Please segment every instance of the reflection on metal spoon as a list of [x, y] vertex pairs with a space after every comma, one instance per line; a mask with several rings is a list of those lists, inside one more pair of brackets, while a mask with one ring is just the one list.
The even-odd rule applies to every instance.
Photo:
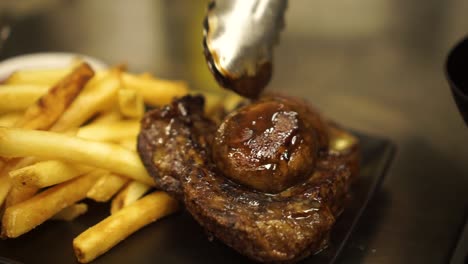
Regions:
[[233, 90], [241, 95], [253, 98], [257, 97], [270, 80], [272, 73], [272, 51], [279, 38], [279, 33], [284, 26], [284, 15], [287, 5], [287, 0], [261, 0], [243, 1], [217, 0], [210, 3], [204, 25], [204, 52], [210, 69], [221, 86]]

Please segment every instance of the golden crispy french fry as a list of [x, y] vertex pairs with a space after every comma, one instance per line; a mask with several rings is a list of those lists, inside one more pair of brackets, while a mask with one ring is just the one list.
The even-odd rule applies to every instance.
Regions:
[[157, 220], [174, 212], [178, 209], [178, 204], [176, 200], [163, 192], [155, 192], [148, 195], [108, 217], [97, 224], [91, 227], [82, 233], [73, 240], [73, 247], [78, 261], [82, 263], [87, 263], [106, 252], [111, 248], [126, 238], [133, 233], [145, 226]]
[[28, 198], [28, 195], [33, 195], [34, 193], [26, 189], [24, 193], [16, 191], [10, 191], [13, 186], [12, 180], [8, 175], [10, 171], [33, 163], [37, 161], [37, 159], [33, 157], [26, 157], [28, 158], [12, 159], [8, 160], [8, 161], [0, 171], [0, 178], [2, 178], [2, 184], [0, 196], [0, 208], [5, 202], [7, 206], [12, 204], [17, 201]]
[[70, 67], [71, 68], [49, 69], [43, 69], [21, 70], [17, 71], [11, 74], [5, 82], [6, 84], [17, 85], [27, 84], [42, 85], [50, 86], [56, 83], [65, 76], [70, 73], [74, 69]]
[[93, 123], [89, 125], [81, 127], [77, 132], [77, 136], [81, 138], [102, 141], [118, 141], [127, 138], [132, 137], [136, 138], [136, 137], [139, 132], [140, 128], [140, 124], [138, 121], [124, 120], [126, 121], [121, 121], [105, 123], [99, 123], [97, 124]]
[[102, 168], [131, 178], [153, 186], [154, 183], [147, 173], [137, 153], [126, 149], [116, 144], [93, 141], [47, 131], [29, 130], [10, 128], [0, 128], [0, 156], [11, 157], [16, 157], [33, 156], [46, 159], [59, 159], [80, 164]]
[[111, 111], [107, 111], [100, 114], [92, 121], [92, 124], [99, 124], [110, 123], [115, 122], [121, 120], [122, 117], [119, 111], [109, 110]]
[[[32, 105], [28, 107], [22, 117], [16, 122], [14, 126], [29, 129], [49, 129], [57, 120], [61, 116], [63, 112], [75, 98], [84, 86], [85, 84], [94, 74], [88, 64], [82, 64], [77, 67], [69, 74], [67, 75], [54, 86], [44, 95]], [[29, 188], [15, 188], [15, 190], [9, 192], [7, 199], [7, 206], [11, 205], [17, 202], [27, 198], [35, 193], [36, 190]], [[14, 164], [10, 164], [4, 173], [6, 173], [13, 168], [18, 167]], [[0, 203], [5, 202], [0, 199]]]
[[86, 194], [96, 180], [96, 175], [92, 172], [50, 188], [25, 201], [6, 208], [2, 222], [2, 236], [10, 238], [15, 238], [31, 230], [50, 218], [63, 209], [86, 197]]
[[107, 202], [129, 181], [128, 178], [122, 177], [118, 175], [111, 173], [106, 173], [100, 177], [93, 186], [87, 193], [87, 197], [98, 202]]
[[[34, 104], [28, 107], [23, 115], [15, 122], [14, 126], [29, 129], [48, 129], [61, 116], [63, 112], [74, 99], [81, 90], [86, 82], [92, 77], [94, 73], [87, 64], [82, 64], [77, 67], [69, 74], [67, 75], [54, 86]], [[9, 170], [19, 167], [14, 163], [9, 165], [5, 172], [7, 175]], [[17, 192], [10, 192], [10, 196], [16, 196]], [[10, 201], [16, 201], [16, 198], [11, 198]], [[22, 165], [28, 164], [26, 160]], [[21, 197], [26, 197], [23, 195], [18, 195]], [[0, 199], [0, 204], [4, 202]]]
[[[51, 88], [46, 94], [41, 97], [32, 105], [28, 107], [22, 117], [15, 123], [15, 127], [19, 127], [27, 129], [49, 129], [62, 115], [64, 111], [76, 97], [89, 79], [91, 79], [94, 73], [87, 63], [82, 63], [73, 69], [72, 72], [67, 75]], [[37, 192], [37, 188], [29, 187], [20, 187], [16, 186], [15, 190], [9, 191], [6, 201], [6, 206], [10, 206], [14, 204], [30, 197]], [[20, 167], [14, 164], [10, 164], [5, 172], [7, 173], [14, 168], [18, 168]], [[23, 167], [25, 163], [28, 165], [32, 163], [23, 162]], [[0, 204], [5, 201], [0, 200]]]
[[0, 83], [0, 91], [4, 89], [7, 90], [15, 90], [15, 89], [19, 90], [30, 91], [31, 89], [31, 94], [33, 89], [45, 90], [46, 91], [50, 88], [51, 88], [52, 85], [33, 84], [8, 84]]
[[116, 212], [138, 200], [140, 198], [152, 187], [146, 184], [136, 181], [132, 181], [126, 185], [113, 199], [111, 205], [111, 214], [115, 214]]
[[7, 208], [16, 204], [24, 201], [34, 196], [39, 190], [39, 188], [27, 186], [13, 185], [10, 190], [6, 198], [5, 203], [5, 207]]
[[141, 95], [134, 90], [128, 89], [120, 89], [118, 93], [118, 101], [119, 109], [121, 113], [124, 117], [130, 118], [141, 119], [145, 111], [145, 107], [143, 99]]
[[0, 207], [1, 207], [7, 196], [10, 190], [12, 185], [11, 181], [7, 175], [1, 175], [0, 173]]
[[80, 92], [88, 80], [95, 74], [88, 64], [84, 63], [78, 66], [69, 74], [55, 85], [32, 106], [27, 109], [23, 117], [17, 122], [16, 127], [19, 127], [31, 129], [47, 129], [51, 127]]
[[50, 130], [53, 131], [63, 132], [69, 129], [76, 128], [80, 126], [98, 112], [109, 107], [115, 100], [118, 89], [120, 86], [120, 81], [119, 76], [120, 72], [113, 70], [103, 76], [96, 78], [99, 80], [90, 83], [70, 106], [69, 108], [55, 124]]
[[119, 145], [120, 145], [129, 150], [135, 151], [136, 153], [137, 149], [137, 138], [135, 137], [131, 137], [129, 138], [125, 138], [119, 141]]
[[82, 215], [86, 213], [88, 209], [88, 205], [84, 203], [77, 203], [69, 206], [63, 209], [52, 217], [51, 220], [58, 220], [71, 221]]
[[4, 113], [12, 111], [17, 111], [24, 110], [32, 104], [49, 90], [49, 86], [16, 85], [18, 86], [0, 85], [0, 113]]
[[7, 127], [13, 127], [23, 114], [22, 112], [9, 112], [11, 113], [7, 113], [0, 115], [0, 126]]
[[125, 88], [133, 89], [139, 94], [143, 97], [144, 102], [150, 105], [156, 106], [157, 105], [164, 105], [170, 103], [174, 97], [180, 97], [186, 95], [188, 92], [188, 88], [186, 83], [181, 81], [174, 81], [164, 80], [147, 77], [142, 78], [128, 73], [122, 73], [122, 80]]
[[39, 188], [43, 188], [64, 182], [78, 176], [91, 171], [93, 168], [85, 166], [73, 164], [56, 160], [50, 160], [46, 161], [42, 161], [25, 167], [10, 171], [9, 175], [15, 185], [27, 186]]

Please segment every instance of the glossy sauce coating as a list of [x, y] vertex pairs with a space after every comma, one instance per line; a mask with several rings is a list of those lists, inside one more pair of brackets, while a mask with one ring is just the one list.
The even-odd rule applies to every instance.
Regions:
[[230, 114], [224, 121], [217, 131], [213, 147], [213, 159], [218, 169], [228, 178], [249, 187], [262, 192], [275, 193], [282, 191], [306, 179], [314, 169], [320, 148], [326, 147], [326, 142], [320, 141], [317, 136], [319, 132], [314, 128], [324, 125], [319, 122], [310, 121], [307, 117], [316, 114], [306, 107], [302, 107], [295, 102], [286, 98], [279, 100], [275, 98], [267, 98], [244, 107]]

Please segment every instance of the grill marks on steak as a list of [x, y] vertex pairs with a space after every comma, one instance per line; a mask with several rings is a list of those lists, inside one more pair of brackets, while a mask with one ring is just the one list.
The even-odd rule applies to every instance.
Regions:
[[[210, 148], [216, 128], [215, 124], [203, 116], [203, 100], [199, 97], [188, 96], [175, 101], [170, 105], [147, 113], [142, 123], [142, 130], [139, 138], [138, 149], [145, 165], [159, 187], [173, 194], [184, 201], [187, 209], [203, 227], [226, 244], [243, 254], [255, 260], [265, 262], [291, 262], [296, 261], [321, 250], [326, 246], [329, 233], [337, 217], [343, 209], [344, 200], [349, 188], [351, 176], [357, 172], [358, 165], [357, 144], [353, 145], [345, 151], [330, 150], [324, 155], [319, 156], [313, 173], [306, 181], [276, 194], [262, 193], [233, 182], [221, 174], [212, 161]], [[334, 126], [330, 131], [343, 132]]]

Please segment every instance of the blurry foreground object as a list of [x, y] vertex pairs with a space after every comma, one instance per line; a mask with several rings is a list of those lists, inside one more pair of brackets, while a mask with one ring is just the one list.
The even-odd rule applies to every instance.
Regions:
[[460, 112], [464, 119], [466, 124], [468, 125], [468, 36], [460, 42], [450, 51], [446, 64], [446, 72], [447, 78], [451, 88], [453, 96]]

